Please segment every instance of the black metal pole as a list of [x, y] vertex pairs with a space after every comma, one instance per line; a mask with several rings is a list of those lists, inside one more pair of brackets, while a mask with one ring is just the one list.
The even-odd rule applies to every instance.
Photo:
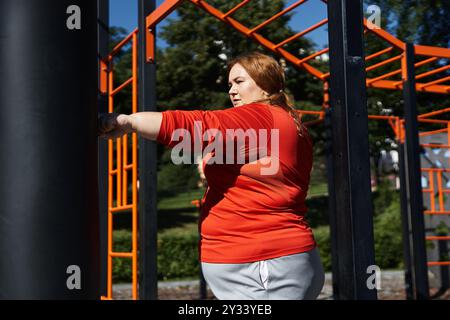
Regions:
[[[107, 296], [107, 271], [108, 249], [108, 141], [104, 139], [99, 139], [98, 144], [98, 160], [99, 202], [100, 224], [100, 262], [101, 267], [100, 290], [102, 296]], [[101, 70], [102, 66], [100, 60], [108, 58], [109, 48], [109, 0], [97, 0], [98, 12], [98, 55], [99, 85], [100, 83]], [[99, 86], [98, 97], [98, 109], [99, 113], [108, 113], [108, 97], [107, 93], [102, 93]]]
[[0, 143], [2, 147], [0, 157], [0, 299], [100, 299], [99, 237], [97, 139], [98, 68], [97, 61], [97, 2], [90, 0], [1, 0], [0, 11], [3, 17], [0, 21], [0, 77], [2, 81], [0, 88]]
[[405, 138], [406, 156], [405, 167], [407, 198], [408, 212], [410, 222], [411, 240], [410, 238], [412, 256], [413, 274], [415, 299], [428, 299], [429, 295], [429, 290], [427, 270], [427, 257], [426, 253], [423, 208], [423, 197], [421, 185], [420, 158], [417, 118], [416, 101], [415, 74], [414, 57], [414, 45], [410, 43], [406, 44], [406, 77], [403, 84], [404, 111], [405, 127]]
[[413, 289], [412, 268], [411, 262], [412, 258], [411, 256], [410, 233], [410, 222], [408, 213], [407, 194], [406, 182], [405, 167], [406, 166], [405, 159], [405, 150], [404, 143], [399, 141], [398, 151], [399, 153], [400, 198], [401, 212], [402, 233], [403, 249], [403, 254], [405, 269], [404, 278], [405, 276], [405, 287], [406, 299], [410, 300], [414, 299]]
[[[157, 299], [157, 211], [156, 204], [157, 182], [157, 147], [155, 142], [140, 138], [139, 141], [139, 250], [139, 299]], [[146, 18], [156, 7], [156, 0], [139, 0], [139, 75], [138, 79], [139, 87], [139, 111], [156, 111], [156, 67], [155, 62], [146, 62]]]
[[334, 203], [336, 212], [335, 225], [330, 226], [336, 236], [336, 249], [339, 256], [338, 265], [339, 274], [332, 276], [337, 278], [339, 292], [338, 299], [377, 299], [377, 293], [376, 288], [371, 289], [367, 284], [368, 277], [367, 268], [375, 264], [372, 213], [369, 154], [368, 139], [368, 120], [366, 99], [365, 68], [363, 46], [363, 18], [362, 1], [348, 0], [328, 0], [329, 41], [330, 53], [330, 100], [332, 123], [333, 172], [334, 176], [333, 186], [335, 198]]
[[332, 263], [332, 277], [333, 297], [335, 300], [339, 298], [339, 285], [337, 276], [339, 273], [339, 255], [337, 245], [338, 240], [336, 226], [337, 228], [337, 218], [335, 202], [336, 198], [334, 190], [334, 178], [333, 165], [332, 144], [331, 109], [327, 108], [325, 111], [325, 136], [326, 142], [325, 146], [326, 162], [328, 186], [328, 205], [330, 232]]

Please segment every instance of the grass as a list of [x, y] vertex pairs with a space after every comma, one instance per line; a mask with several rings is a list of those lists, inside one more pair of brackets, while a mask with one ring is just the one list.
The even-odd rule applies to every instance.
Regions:
[[163, 198], [158, 202], [158, 232], [161, 233], [170, 231], [173, 232], [178, 232], [191, 231], [197, 228], [197, 224], [199, 215], [198, 209], [191, 201], [201, 199], [204, 193], [204, 189], [198, 189], [177, 194], [176, 196]]

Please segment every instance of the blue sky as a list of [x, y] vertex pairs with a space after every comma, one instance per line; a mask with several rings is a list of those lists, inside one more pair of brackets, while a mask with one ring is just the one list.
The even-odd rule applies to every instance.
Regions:
[[[290, 25], [294, 31], [298, 32], [326, 18], [326, 6], [321, 0], [310, 0], [293, 10], [295, 14], [291, 21]], [[113, 26], [121, 26], [131, 32], [133, 30], [137, 27], [137, 0], [110, 0], [110, 24]], [[328, 42], [326, 29], [327, 25], [325, 25], [309, 34], [309, 38], [313, 40], [317, 44], [317, 48], [320, 49], [326, 47]], [[161, 40], [157, 40], [157, 45], [164, 47], [165, 43]], [[297, 1], [292, 0], [287, 3], [288, 6]], [[163, 2], [163, 0], [158, 0], [157, 5]], [[165, 20], [158, 25], [160, 26], [165, 24]]]

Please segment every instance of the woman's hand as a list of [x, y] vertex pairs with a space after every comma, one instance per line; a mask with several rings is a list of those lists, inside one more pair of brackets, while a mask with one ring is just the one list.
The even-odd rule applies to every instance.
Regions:
[[111, 113], [98, 114], [98, 136], [107, 139], [111, 139], [123, 136], [124, 135], [133, 132], [133, 128], [132, 123], [133, 120], [131, 116], [123, 114]]

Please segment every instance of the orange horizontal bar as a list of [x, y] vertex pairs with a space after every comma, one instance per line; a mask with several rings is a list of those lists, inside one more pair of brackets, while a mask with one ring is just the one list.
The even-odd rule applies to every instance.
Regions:
[[369, 119], [382, 120], [396, 119], [399, 117], [394, 116], [390, 116], [374, 115], [369, 115], [368, 117]]
[[249, 0], [245, 0], [243, 1], [233, 8], [223, 15], [222, 18], [225, 18], [229, 16], [239, 9], [251, 1]]
[[426, 210], [425, 209], [424, 214], [431, 215], [446, 215], [450, 214], [450, 211], [436, 211]]
[[115, 46], [109, 55], [109, 59], [111, 60], [113, 56], [115, 56], [121, 49], [124, 46], [130, 41], [132, 40], [133, 34], [137, 33], [138, 31], [138, 29], [136, 28], [127, 36], [120, 42]]
[[133, 164], [127, 164], [129, 165], [124, 165], [123, 168], [127, 170], [132, 169], [133, 168]]
[[[367, 85], [369, 85], [374, 82], [380, 80], [390, 77], [394, 75], [399, 74], [402, 72], [402, 69], [398, 69], [398, 70], [393, 71], [375, 78], [369, 79], [367, 81]], [[439, 58], [433, 57], [432, 58], [426, 59], [417, 63], [414, 65], [416, 68], [423, 65], [434, 61], [438, 59]]]
[[450, 145], [446, 145], [432, 144], [421, 144], [419, 145], [423, 147], [436, 148], [449, 148], [450, 146]]
[[431, 168], [421, 168], [422, 171], [435, 172], [450, 172], [450, 168], [437, 168], [431, 167], [433, 168], [429, 167]]
[[123, 205], [125, 206], [113, 207], [109, 209], [111, 213], [117, 213], [115, 212], [126, 211], [132, 209], [133, 209], [133, 205]]
[[426, 77], [430, 75], [434, 74], [450, 69], [450, 65], [446, 65], [448, 66], [444, 66], [440, 68], [439, 68], [423, 73], [416, 76], [416, 80]]
[[450, 261], [445, 261], [443, 262], [428, 262], [427, 265], [430, 266], [437, 266], [450, 265]]
[[323, 49], [309, 56], [304, 58], [299, 61], [299, 64], [306, 62], [313, 58], [317, 56], [319, 56], [329, 51], [329, 48], [324, 48], [326, 49]]
[[450, 108], [446, 108], [444, 109], [435, 111], [427, 113], [422, 114], [417, 117], [420, 118], [424, 118], [430, 116], [436, 115], [448, 112], [449, 110], [450, 112]]
[[319, 111], [307, 110], [295, 110], [299, 113], [303, 114], [318, 115], [323, 115], [324, 113], [323, 111]]
[[[376, 88], [395, 90], [397, 90], [402, 87], [402, 83], [398, 81], [388, 80], [378, 80], [378, 81], [368, 84], [369, 87]], [[431, 92], [443, 94], [448, 94], [450, 91], [450, 86], [437, 85], [433, 85], [426, 88], [421, 88], [422, 84], [418, 83], [416, 83], [416, 91], [421, 92]]]
[[398, 60], [402, 58], [402, 57], [401, 53], [400, 55], [396, 56], [380, 62], [371, 66], [370, 66], [366, 68], [366, 72], [370, 71], [385, 65], [394, 61]]
[[428, 236], [427, 235], [426, 240], [450, 240], [450, 236]]
[[278, 18], [288, 12], [292, 10], [306, 1], [308, 0], [300, 0], [298, 1], [287, 8], [281, 11], [270, 18], [264, 22], [254, 28], [250, 30], [248, 34], [252, 34]]
[[448, 124], [450, 121], [450, 120], [444, 120], [434, 119], [422, 118], [418, 118], [417, 120], [418, 122], [433, 123]]
[[283, 46], [288, 43], [296, 39], [305, 35], [323, 25], [327, 23], [328, 21], [328, 19], [323, 19], [323, 20], [316, 24], [298, 33], [279, 43], [275, 45], [275, 49], [276, 48]]
[[435, 47], [422, 45], [415, 45], [415, 54], [419, 55], [432, 56], [433, 56], [441, 58], [450, 58], [450, 49], [448, 48]]
[[437, 84], [448, 81], [450, 80], [450, 76], [448, 76], [446, 77], [429, 82], [421, 85], [421, 87], [422, 89], [428, 87], [432, 85]]
[[122, 84], [112, 91], [111, 94], [113, 96], [123, 89], [124, 88], [132, 83], [133, 79], [133, 77], [131, 77]]
[[374, 58], [381, 55], [391, 51], [395, 48], [393, 47], [389, 47], [380, 51], [370, 55], [365, 58], [366, 61]]
[[111, 257], [116, 258], [132, 258], [133, 256], [133, 254], [132, 253], [124, 252], [111, 252], [110, 255]]
[[425, 136], [441, 133], [446, 132], [449, 130], [446, 128], [442, 129], [440, 129], [432, 131], [422, 132], [419, 133], [419, 136]]

